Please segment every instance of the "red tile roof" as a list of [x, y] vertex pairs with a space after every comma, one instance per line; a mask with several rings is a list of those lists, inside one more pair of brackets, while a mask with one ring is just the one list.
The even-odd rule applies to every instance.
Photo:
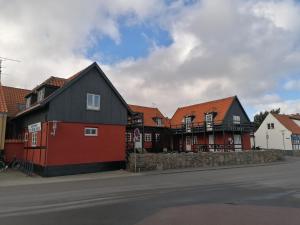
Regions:
[[58, 87], [60, 88], [61, 87], [66, 83], [67, 83], [68, 80], [64, 78], [56, 77], [52, 76], [50, 77], [40, 84], [38, 85], [29, 92], [28, 94], [31, 93], [33, 93], [43, 86], [46, 85], [48, 85]]
[[[20, 110], [20, 105], [24, 105], [25, 103], [25, 97], [29, 92], [30, 94], [30, 90], [5, 86], [1, 86], [2, 88], [3, 95], [5, 102], [7, 108], [8, 116], [15, 116]], [[0, 100], [2, 104], [2, 96], [0, 99]]]
[[144, 117], [144, 126], [158, 127], [155, 121], [154, 122], [154, 118], [160, 118], [162, 119], [163, 127], [169, 127], [170, 125], [169, 119], [164, 116], [160, 111], [158, 108], [141, 106], [137, 105], [129, 105], [129, 108], [134, 112], [139, 113], [143, 113]]
[[276, 114], [272, 114], [279, 122], [294, 134], [300, 134], [300, 126], [299, 126], [292, 120], [295, 119], [300, 120], [300, 116], [296, 115], [292, 115]]
[[3, 89], [2, 85], [0, 85], [0, 112], [3, 113], [7, 113], [8, 111], [6, 103]]
[[173, 127], [174, 126], [182, 124], [183, 120], [186, 116], [194, 116], [194, 118], [193, 122], [196, 123], [203, 123], [205, 119], [205, 113], [214, 112], [216, 112], [216, 116], [213, 120], [217, 123], [219, 122], [221, 123], [224, 119], [226, 114], [233, 102], [236, 97], [235, 96], [203, 103], [192, 105], [178, 108], [175, 113], [171, 119], [171, 123]]

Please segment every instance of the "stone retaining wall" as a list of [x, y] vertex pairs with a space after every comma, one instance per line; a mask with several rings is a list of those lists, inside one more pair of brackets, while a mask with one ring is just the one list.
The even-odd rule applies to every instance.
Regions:
[[[154, 153], [136, 154], [136, 167], [137, 171], [163, 170], [174, 169], [187, 168], [208, 167], [227, 166], [232, 165], [253, 164], [257, 164], [274, 162], [284, 160], [284, 152], [277, 150], [262, 150], [256, 151], [231, 152], [211, 152], [189, 153]], [[128, 164], [128, 171], [135, 171], [135, 154], [130, 154]]]
[[300, 157], [300, 150], [280, 150], [285, 156], [289, 156]]

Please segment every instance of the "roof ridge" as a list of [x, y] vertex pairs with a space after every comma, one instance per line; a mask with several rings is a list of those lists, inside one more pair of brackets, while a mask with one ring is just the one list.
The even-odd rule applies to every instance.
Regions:
[[127, 104], [130, 106], [133, 106], [145, 108], [158, 109], [159, 111], [159, 108], [157, 107], [144, 106], [131, 104]]
[[29, 89], [22, 88], [16, 87], [14, 87], [6, 85], [0, 85], [5, 88], [10, 88], [22, 90], [27, 91], [32, 91]]
[[229, 97], [224, 98], [220, 99], [217, 99], [213, 100], [200, 103], [189, 105], [181, 107], [178, 107], [178, 109], [182, 109], [186, 108], [200, 105], [213, 103], [216, 102], [223, 101], [229, 99], [233, 99], [237, 96], [231, 96]]

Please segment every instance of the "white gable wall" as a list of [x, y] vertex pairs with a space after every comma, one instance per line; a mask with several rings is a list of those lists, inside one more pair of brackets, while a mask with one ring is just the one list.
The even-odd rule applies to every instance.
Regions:
[[300, 120], [297, 120], [293, 119], [294, 122], [299, 126], [300, 126]]
[[[259, 128], [255, 133], [255, 143], [256, 147], [260, 147], [265, 149], [269, 148], [270, 149], [281, 149], [292, 150], [291, 137], [291, 132], [276, 119], [273, 115], [269, 113]], [[268, 129], [267, 123], [274, 123], [274, 129]], [[268, 141], [267, 139], [267, 134], [269, 137]], [[284, 138], [282, 134], [282, 133], [284, 133]]]

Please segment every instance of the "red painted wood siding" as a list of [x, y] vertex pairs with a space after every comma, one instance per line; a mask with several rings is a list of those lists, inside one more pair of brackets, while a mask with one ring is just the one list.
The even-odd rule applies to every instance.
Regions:
[[[125, 126], [121, 125], [102, 125], [96, 124], [66, 123], [58, 122], [55, 136], [51, 135], [48, 136], [47, 165], [59, 165], [78, 164], [100, 162], [125, 161]], [[98, 128], [98, 136], [84, 136], [84, 128], [88, 128]], [[51, 121], [49, 124], [49, 134], [51, 133], [52, 127]]]

